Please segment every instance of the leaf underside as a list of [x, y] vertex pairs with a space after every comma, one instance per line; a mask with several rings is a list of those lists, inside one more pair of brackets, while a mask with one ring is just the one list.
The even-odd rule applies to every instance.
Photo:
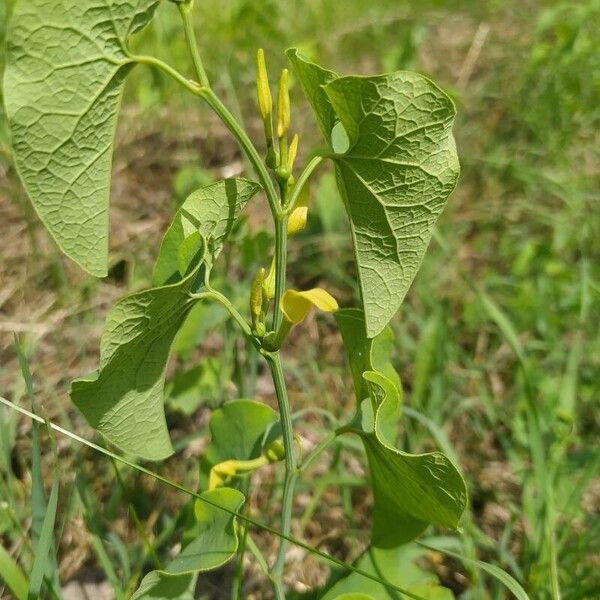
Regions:
[[217, 257], [237, 218], [247, 203], [261, 188], [259, 184], [245, 179], [226, 179], [196, 190], [186, 199], [178, 211], [163, 238], [153, 274], [153, 285], [162, 285], [175, 282], [181, 278], [177, 260], [178, 250], [185, 238], [196, 232], [200, 233], [206, 242], [208, 266]]
[[206, 458], [215, 463], [227, 460], [248, 460], [256, 458], [260, 455], [266, 432], [279, 420], [277, 412], [265, 404], [252, 400], [241, 399], [229, 402], [213, 412], [210, 419], [209, 427], [211, 434], [211, 442], [205, 453]]
[[374, 498], [372, 544], [379, 548], [390, 548], [414, 539], [431, 523], [456, 528], [466, 505], [466, 486], [462, 477], [451, 461], [440, 452], [417, 455], [400, 451], [396, 448], [397, 428], [401, 410], [402, 391], [398, 375], [390, 361], [393, 339], [391, 330], [387, 326], [376, 338], [367, 339], [363, 312], [358, 309], [344, 309], [335, 314], [350, 364], [359, 409], [351, 427], [352, 431], [361, 437], [369, 462]]
[[159, 0], [20, 0], [15, 7], [8, 36], [7, 61], [4, 81], [5, 101], [16, 164], [25, 187], [40, 217], [62, 250], [92, 275], [106, 276], [108, 248], [108, 210], [113, 142], [121, 93], [124, 81], [133, 64], [126, 51], [126, 39], [149, 22]]
[[349, 140], [349, 148], [342, 153], [332, 147], [338, 185], [350, 220], [368, 338], [377, 335], [398, 310], [418, 270], [431, 237], [434, 226], [457, 182], [459, 166], [452, 129], [456, 110], [450, 98], [428, 79], [416, 73], [402, 71], [374, 77], [341, 77], [306, 60], [293, 49], [287, 52], [327, 142], [331, 144], [332, 130], [341, 123]]
[[161, 460], [173, 452], [165, 420], [163, 405], [163, 393], [165, 372], [172, 341], [188, 313], [197, 300], [190, 297], [190, 292], [195, 291], [204, 268], [200, 263], [189, 275], [176, 284], [154, 288], [128, 296], [116, 304], [108, 315], [101, 343], [101, 370], [97, 375], [72, 381], [71, 397], [91, 425], [124, 451], [149, 460]]
[[466, 484], [454, 464], [441, 451], [422, 454], [410, 454], [395, 448], [395, 417], [398, 413], [400, 400], [398, 392], [392, 382], [379, 373], [366, 371], [364, 377], [369, 386], [371, 397], [363, 401], [360, 408], [361, 426], [356, 432], [362, 439], [369, 462], [374, 498], [372, 542], [375, 547], [390, 548], [416, 539], [431, 523], [456, 529], [467, 502]]
[[364, 314], [361, 309], [353, 308], [345, 308], [335, 312], [335, 317], [338, 328], [342, 336], [344, 347], [350, 360], [350, 368], [358, 403], [367, 396], [368, 392], [363, 377], [363, 373], [368, 370], [374, 370], [380, 372], [393, 382], [397, 389], [401, 392], [401, 383], [400, 378], [391, 361], [394, 345], [394, 338], [391, 328], [387, 325], [375, 338], [367, 338]]

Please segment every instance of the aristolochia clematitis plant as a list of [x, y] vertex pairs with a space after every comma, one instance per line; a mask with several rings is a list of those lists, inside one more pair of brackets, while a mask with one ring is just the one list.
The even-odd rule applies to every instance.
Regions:
[[[72, 382], [71, 398], [92, 427], [128, 454], [156, 462], [173, 454], [163, 406], [165, 372], [173, 340], [195, 303], [220, 302], [271, 370], [279, 412], [257, 401], [232, 401], [214, 412], [210, 425], [212, 441], [203, 460], [208, 465], [207, 488], [196, 503], [192, 539], [164, 569], [147, 574], [133, 598], [178, 598], [191, 587], [199, 572], [218, 567], [236, 555], [239, 542], [237, 516], [245, 500], [238, 484], [240, 477], [270, 463], [282, 463], [285, 472], [281, 505], [279, 556], [265, 568], [277, 599], [286, 597], [282, 576], [291, 523], [295, 484], [317, 455], [339, 436], [349, 433], [359, 436], [367, 453], [374, 498], [371, 547], [377, 550], [397, 548], [420, 535], [431, 524], [456, 528], [468, 498], [464, 481], [452, 462], [441, 452], [411, 455], [396, 448], [396, 428], [401, 408], [401, 383], [389, 360], [389, 322], [399, 308], [423, 259], [434, 225], [458, 179], [459, 167], [452, 129], [456, 109], [449, 97], [425, 76], [405, 71], [370, 77], [340, 76], [313, 63], [292, 48], [286, 54], [313, 110], [327, 147], [295, 175], [298, 136], [290, 136], [290, 104], [287, 69], [282, 72], [274, 102], [262, 50], [256, 58], [258, 106], [267, 143], [264, 160], [242, 127], [214, 93], [201, 62], [191, 23], [192, 0], [176, 0], [195, 71], [191, 80], [157, 58], [132, 54], [127, 39], [150, 22], [160, 0], [20, 0], [16, 5], [9, 34], [4, 90], [17, 168], [37, 212], [62, 250], [88, 272], [100, 278], [108, 273], [108, 209], [113, 141], [122, 87], [129, 72], [139, 63], [158, 69], [213, 109], [238, 142], [253, 168], [257, 180], [227, 179], [194, 191], [178, 210], [162, 241], [154, 269], [153, 287], [120, 300], [109, 314], [102, 339], [99, 372]], [[347, 424], [331, 432], [315, 452], [300, 460], [279, 350], [294, 327], [302, 322], [313, 307], [334, 313], [348, 355], [357, 402], [356, 413]], [[286, 246], [288, 237], [305, 227], [309, 199], [307, 181], [323, 161], [332, 161], [350, 224], [362, 306], [340, 310], [334, 298], [322, 289], [286, 290]], [[212, 268], [239, 214], [259, 194], [266, 196], [273, 219], [275, 243], [274, 258], [259, 271], [249, 292], [249, 320], [211, 282]], [[379, 597], [350, 578], [331, 588], [323, 597]]]

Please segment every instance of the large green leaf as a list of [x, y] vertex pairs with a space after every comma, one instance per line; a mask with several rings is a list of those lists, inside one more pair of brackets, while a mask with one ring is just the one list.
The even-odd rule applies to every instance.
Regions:
[[[239, 511], [245, 499], [242, 493], [230, 488], [221, 488], [203, 493], [201, 497], [209, 500], [212, 504], [197, 500], [195, 506], [196, 521], [195, 528], [196, 536], [171, 563], [162, 571], [153, 571], [146, 576], [131, 600], [166, 600], [182, 598], [189, 588], [191, 580], [197, 573], [207, 571], [221, 566], [231, 559], [237, 550], [238, 546], [235, 518], [230, 511]], [[218, 508], [215, 504], [226, 509]]]
[[350, 220], [368, 337], [373, 337], [382, 330], [399, 308], [416, 274], [430, 240], [434, 225], [457, 181], [459, 166], [452, 129], [456, 109], [450, 98], [425, 76], [405, 71], [371, 77], [339, 76], [304, 59], [293, 48], [288, 54], [327, 141], [331, 145], [338, 183]]
[[[413, 545], [407, 545], [389, 549], [370, 548], [357, 560], [356, 567], [368, 573], [384, 579], [390, 583], [422, 598], [429, 600], [452, 600], [454, 596], [450, 590], [441, 586], [435, 575], [419, 567], [416, 561], [423, 557], [424, 551]], [[338, 582], [323, 596], [321, 600], [340, 600], [354, 597], [361, 598], [365, 595], [373, 600], [400, 600], [408, 597], [403, 594], [388, 590], [382, 585], [374, 582], [357, 573], [351, 573]]]
[[258, 183], [242, 179], [228, 179], [207, 186], [193, 192], [185, 201], [176, 214], [163, 239], [153, 275], [153, 285], [162, 285], [173, 282], [181, 278], [178, 262], [178, 251], [184, 239], [196, 232], [200, 233], [206, 241], [208, 248], [208, 255], [211, 261], [217, 257], [239, 214], [250, 198], [261, 189]]
[[71, 397], [91, 425], [124, 451], [151, 460], [164, 459], [173, 452], [165, 420], [163, 398], [165, 371], [173, 338], [196, 300], [189, 296], [202, 281], [203, 263], [198, 263], [191, 273], [176, 284], [154, 288], [128, 296], [116, 304], [108, 315], [101, 343], [101, 369], [97, 375], [76, 380], [72, 383]]
[[127, 38], [148, 23], [159, 0], [20, 0], [15, 7], [8, 36], [7, 59], [4, 83], [5, 100], [16, 163], [25, 186], [40, 217], [63, 251], [91, 274], [103, 277], [107, 271], [108, 235], [108, 205], [113, 142], [119, 103], [124, 80], [134, 64], [126, 49]]
[[372, 544], [377, 547], [388, 548], [410, 541], [420, 535], [431, 523], [456, 529], [467, 502], [467, 492], [465, 482], [456, 467], [443, 453], [410, 454], [395, 448], [396, 419], [399, 411], [400, 399], [399, 392], [391, 381], [381, 374], [374, 371], [367, 371], [363, 374], [371, 397], [362, 402], [352, 430], [361, 437], [367, 454], [371, 475], [374, 498]]

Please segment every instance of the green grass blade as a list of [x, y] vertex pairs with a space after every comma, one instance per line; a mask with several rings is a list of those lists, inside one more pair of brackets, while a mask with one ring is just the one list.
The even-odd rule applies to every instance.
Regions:
[[58, 478], [55, 476], [38, 543], [35, 549], [35, 556], [30, 577], [30, 583], [28, 596], [29, 600], [34, 600], [40, 597], [41, 586], [49, 565], [49, 556], [50, 550], [53, 544], [53, 532], [57, 509], [58, 497]]
[[469, 558], [444, 548], [438, 547], [433, 547], [423, 543], [416, 542], [421, 546], [431, 551], [442, 553], [457, 559], [465, 563], [473, 565], [486, 572], [500, 582], [519, 600], [530, 600], [529, 596], [520, 584], [509, 574], [498, 566], [479, 560]]
[[489, 316], [496, 324], [510, 346], [517, 356], [522, 367], [526, 372], [527, 368], [525, 352], [517, 334], [516, 330], [508, 317], [496, 303], [483, 290], [478, 288], [478, 294], [483, 307]]
[[102, 538], [102, 533], [99, 526], [100, 516], [95, 503], [96, 497], [89, 491], [88, 482], [83, 480], [82, 476], [78, 476], [76, 480], [77, 495], [88, 533], [90, 534], [93, 549], [106, 578], [111, 585], [116, 598], [119, 599], [124, 597], [122, 586], [106, 550]]
[[28, 586], [26, 578], [18, 564], [14, 560], [2, 545], [0, 545], [0, 580], [3, 580], [13, 594], [16, 600], [27, 600], [28, 590]]
[[[41, 472], [41, 458], [40, 437], [39, 430], [40, 424], [34, 421], [32, 424], [32, 451], [31, 476], [32, 480], [31, 503], [32, 514], [31, 533], [31, 540], [34, 547], [37, 545], [39, 538], [46, 511], [46, 501], [43, 488], [43, 482]], [[27, 394], [32, 411], [36, 411], [33, 381], [26, 355], [20, 342], [19, 337], [15, 334], [14, 343], [20, 368], [26, 388]]]
[[[39, 542], [44, 521], [47, 510], [41, 466], [40, 422], [32, 421], [32, 452], [31, 475], [32, 484], [31, 499], [31, 541], [32, 547], [36, 548]], [[15, 333], [14, 340], [16, 352], [31, 408], [34, 413], [36, 408], [33, 379], [26, 354], [23, 349], [19, 338]], [[52, 553], [47, 565], [47, 569], [44, 574], [49, 579], [52, 590], [53, 596], [60, 598], [60, 583], [58, 577], [58, 568], [52, 543], [51, 549]]]

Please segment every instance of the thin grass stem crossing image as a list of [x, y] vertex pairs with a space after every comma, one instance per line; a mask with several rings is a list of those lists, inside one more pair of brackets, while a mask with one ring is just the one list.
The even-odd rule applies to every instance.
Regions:
[[0, 598], [20, 600], [402, 600], [592, 600], [600, 598], [600, 203], [600, 44], [600, 0], [464, 1], [263, 0], [3, 0], [0, 10], [0, 462]]

